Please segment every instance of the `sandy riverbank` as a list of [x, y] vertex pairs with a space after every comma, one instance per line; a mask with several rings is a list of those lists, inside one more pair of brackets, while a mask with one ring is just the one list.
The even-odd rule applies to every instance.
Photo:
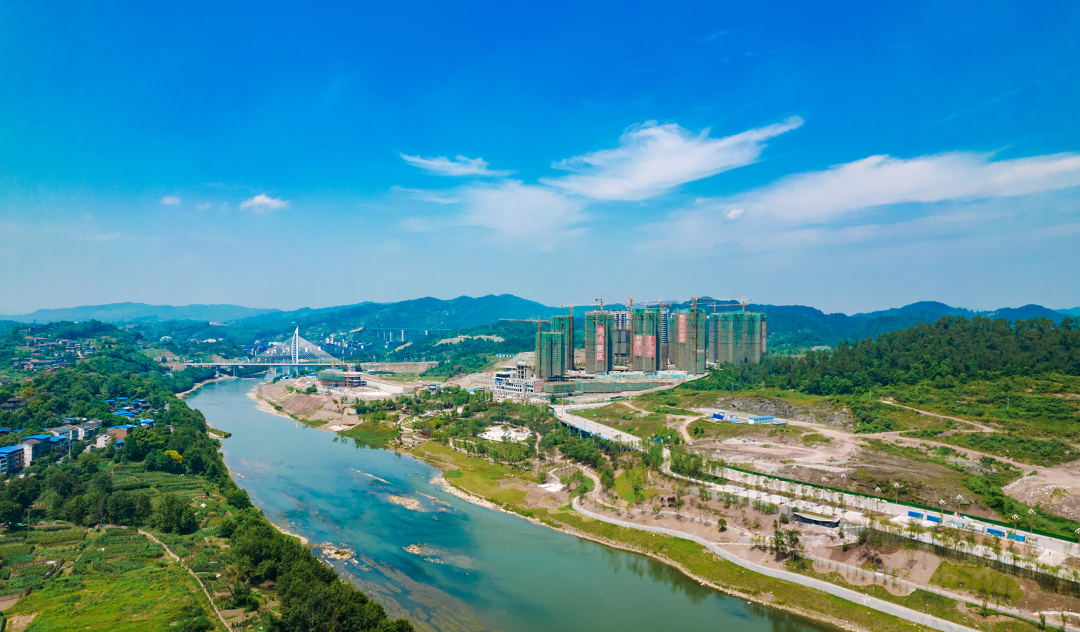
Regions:
[[240, 379], [234, 376], [220, 376], [212, 379], [197, 383], [191, 389], [175, 394], [179, 399], [183, 399], [190, 394], [196, 391], [203, 386], [220, 381], [234, 379]]
[[309, 540], [306, 538], [276, 523], [272, 522], [271, 523], [278, 531], [287, 536], [293, 537], [299, 539], [301, 543], [305, 546], [309, 546]]

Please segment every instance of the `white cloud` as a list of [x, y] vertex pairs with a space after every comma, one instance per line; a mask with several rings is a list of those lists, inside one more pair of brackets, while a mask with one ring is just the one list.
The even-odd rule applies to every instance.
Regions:
[[181, 202], [180, 198], [175, 196], [166, 196], [161, 199], [161, 203], [167, 205], [179, 205]]
[[460, 155], [453, 159], [442, 156], [431, 158], [425, 158], [400, 154], [405, 161], [434, 175], [451, 176], [479, 176], [500, 177], [509, 175], [513, 172], [500, 170], [492, 170], [488, 168], [488, 163], [481, 158], [470, 158]]
[[210, 203], [199, 203], [198, 205], [197, 203], [197, 208], [201, 210], [205, 210], [209, 208], [211, 205]]
[[799, 117], [791, 117], [782, 122], [718, 139], [709, 138], [707, 129], [696, 136], [675, 124], [659, 124], [652, 122], [630, 128], [622, 135], [619, 148], [598, 151], [554, 163], [554, 167], [576, 172], [564, 177], [540, 179], [542, 183], [572, 193], [595, 199], [610, 200], [640, 200], [652, 197], [685, 183], [701, 179], [757, 161], [765, 146], [764, 141], [801, 126], [804, 121]]
[[890, 156], [874, 156], [821, 171], [790, 176], [774, 184], [730, 199], [716, 201], [719, 208], [738, 206], [753, 214], [765, 214], [794, 222], [806, 223], [828, 221], [848, 213], [868, 208], [898, 203], [1011, 197], [1076, 186], [1080, 186], [1080, 154], [1061, 154], [997, 161], [991, 161], [989, 155], [970, 153], [948, 153], [901, 160]]
[[[983, 154], [951, 153], [908, 159], [874, 156], [821, 171], [790, 176], [761, 188], [727, 198], [699, 201], [696, 206], [672, 212], [664, 222], [644, 227], [651, 239], [640, 247], [646, 251], [668, 248], [701, 253], [718, 246], [752, 252], [832, 246], [903, 238], [913, 240], [938, 238], [947, 225], [949, 235], [973, 234], [989, 223], [997, 223], [1029, 213], [1058, 213], [1054, 209], [1077, 209], [1077, 204], [1050, 203], [1048, 196], [1070, 196], [1062, 190], [1080, 186], [1080, 154], [1061, 154], [995, 161]], [[739, 223], [727, 221], [739, 217]]]
[[462, 196], [467, 209], [463, 219], [465, 224], [492, 230], [503, 236], [513, 238], [527, 238], [561, 232], [584, 220], [582, 212], [584, 202], [563, 195], [546, 187], [525, 184], [511, 180], [496, 185], [471, 187], [462, 191]]
[[253, 208], [256, 213], [264, 213], [270, 210], [283, 208], [289, 203], [284, 200], [272, 198], [264, 194], [260, 194], [244, 201], [240, 205], [240, 209]]

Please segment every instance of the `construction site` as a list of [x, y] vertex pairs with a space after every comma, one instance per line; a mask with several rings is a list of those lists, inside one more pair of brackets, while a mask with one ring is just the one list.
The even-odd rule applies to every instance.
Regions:
[[570, 311], [547, 319], [503, 319], [536, 323], [535, 358], [530, 367], [524, 360], [509, 361], [495, 374], [495, 399], [548, 400], [552, 398], [637, 392], [670, 385], [704, 374], [709, 366], [758, 363], [767, 352], [766, 314], [747, 311], [748, 300], [719, 301], [694, 298], [680, 301], [649, 301], [636, 303], [628, 296], [628, 303], [606, 310], [604, 298], [596, 299], [597, 307], [586, 312], [583, 321], [583, 336], [575, 337], [577, 323], [573, 304], [565, 306]]

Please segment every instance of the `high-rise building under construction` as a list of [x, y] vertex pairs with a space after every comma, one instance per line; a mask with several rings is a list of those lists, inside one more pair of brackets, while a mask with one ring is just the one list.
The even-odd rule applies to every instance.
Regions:
[[574, 319], [571, 313], [568, 315], [557, 315], [552, 317], [552, 331], [561, 331], [566, 333], [566, 343], [563, 350], [564, 353], [563, 364], [565, 371], [570, 371], [574, 369]]
[[669, 333], [668, 349], [676, 369], [699, 375], [705, 373], [707, 340], [706, 327], [706, 316], [703, 310], [697, 309], [682, 309], [676, 311], [672, 320], [672, 329]]
[[540, 379], [549, 379], [555, 377], [562, 377], [566, 371], [566, 347], [571, 346], [566, 331], [545, 331], [537, 333], [536, 346], [536, 377]]
[[766, 314], [738, 311], [728, 311], [708, 315], [707, 333], [708, 341], [708, 360], [713, 363], [738, 365], [744, 363], [759, 363], [762, 355], [767, 354], [766, 331]]
[[610, 312], [594, 311], [587, 314], [585, 318], [585, 372], [591, 374], [612, 372], [614, 366], [615, 344], [616, 335], [615, 326], [615, 316]]
[[632, 371], [654, 372], [667, 367], [661, 366], [660, 337], [662, 330], [662, 313], [660, 309], [654, 308], [635, 308], [631, 314], [632, 350]]

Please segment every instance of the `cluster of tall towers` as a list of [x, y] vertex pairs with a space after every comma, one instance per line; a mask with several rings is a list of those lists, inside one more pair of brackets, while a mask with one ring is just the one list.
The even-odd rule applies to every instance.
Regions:
[[[741, 311], [730, 311], [708, 314], [696, 307], [673, 310], [668, 308], [647, 306], [624, 310], [595, 310], [587, 313], [584, 321], [585, 373], [600, 374], [615, 371], [617, 366], [625, 370], [650, 373], [671, 368], [693, 374], [704, 374], [708, 364], [758, 363], [766, 350], [766, 319], [765, 314]], [[536, 342], [536, 376], [541, 379], [558, 378], [574, 368], [574, 321], [572, 315], [560, 315], [552, 318], [550, 331], [538, 332]]]

